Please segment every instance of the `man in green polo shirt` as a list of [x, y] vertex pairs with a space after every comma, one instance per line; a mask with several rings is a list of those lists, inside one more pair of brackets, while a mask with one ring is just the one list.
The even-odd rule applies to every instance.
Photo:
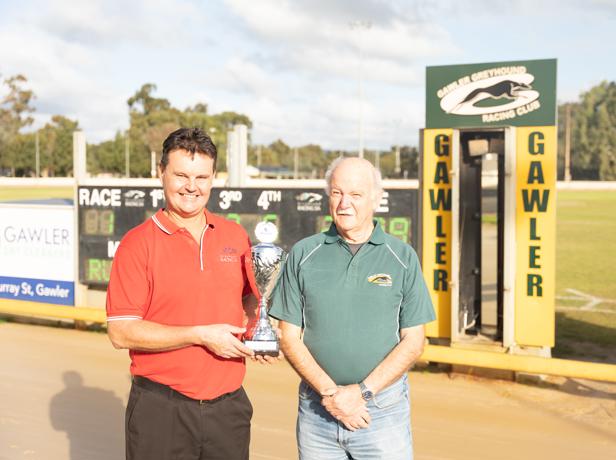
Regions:
[[333, 162], [326, 175], [330, 211], [333, 223], [328, 231], [301, 240], [292, 248], [273, 295], [270, 315], [280, 320], [282, 351], [301, 378], [297, 427], [297, 437], [300, 460], [312, 460], [379, 458], [392, 460], [412, 458], [412, 448], [407, 371], [422, 353], [424, 342], [424, 324], [435, 319], [434, 311], [420, 268], [416, 253], [410, 246], [384, 232], [373, 217], [382, 195], [380, 174], [367, 160], [346, 157]]

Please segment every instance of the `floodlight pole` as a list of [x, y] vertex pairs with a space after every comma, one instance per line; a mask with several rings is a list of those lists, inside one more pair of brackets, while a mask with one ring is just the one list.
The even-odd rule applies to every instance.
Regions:
[[129, 135], [127, 130], [125, 141], [125, 177], [130, 177], [130, 140]]
[[565, 158], [564, 173], [564, 179], [566, 182], [570, 182], [572, 178], [570, 164], [571, 166], [571, 158], [570, 154], [571, 148], [570, 136], [571, 130], [571, 104], [567, 102], [566, 106], [565, 129], [565, 137], [564, 154]]
[[39, 137], [39, 133], [38, 129], [35, 133], [35, 171], [36, 177], [40, 177], [40, 154]]
[[364, 34], [363, 31], [371, 28], [373, 24], [369, 21], [352, 21], [349, 23], [350, 29], [359, 29], [359, 59], [358, 82], [358, 126], [358, 154], [359, 158], [364, 158], [364, 138], [363, 115], [363, 38]]

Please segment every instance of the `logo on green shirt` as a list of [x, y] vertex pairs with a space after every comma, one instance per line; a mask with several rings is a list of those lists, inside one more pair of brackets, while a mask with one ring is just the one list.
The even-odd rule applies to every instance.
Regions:
[[392, 285], [392, 280], [391, 275], [387, 274], [380, 273], [378, 274], [374, 274], [367, 277], [368, 282], [381, 286], [386, 287], [391, 287]]

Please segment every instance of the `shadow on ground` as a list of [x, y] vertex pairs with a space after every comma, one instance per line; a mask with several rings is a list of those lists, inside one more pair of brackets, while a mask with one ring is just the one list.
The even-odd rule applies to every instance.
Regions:
[[66, 432], [70, 445], [70, 460], [81, 460], [86, 459], [99, 460], [117, 459], [124, 458], [124, 408], [122, 400], [111, 391], [85, 386], [81, 375], [75, 371], [67, 371], [62, 375], [65, 387], [62, 391], [54, 395], [50, 403], [49, 416], [54, 430]]
[[571, 359], [612, 364], [616, 364], [616, 328], [610, 326], [599, 325], [579, 319], [565, 313], [556, 312], [556, 344], [552, 351], [553, 356], [558, 358]]

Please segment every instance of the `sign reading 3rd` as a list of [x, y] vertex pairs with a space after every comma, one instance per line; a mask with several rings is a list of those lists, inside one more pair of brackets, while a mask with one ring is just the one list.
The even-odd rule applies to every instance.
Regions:
[[282, 200], [282, 192], [279, 190], [265, 190], [261, 192], [261, 193], [257, 201], [257, 205], [264, 210], [269, 210], [270, 204], [275, 202], [280, 203]]
[[219, 205], [221, 209], [226, 210], [231, 207], [232, 202], [242, 202], [242, 192], [238, 190], [221, 190], [219, 197], [220, 198]]

